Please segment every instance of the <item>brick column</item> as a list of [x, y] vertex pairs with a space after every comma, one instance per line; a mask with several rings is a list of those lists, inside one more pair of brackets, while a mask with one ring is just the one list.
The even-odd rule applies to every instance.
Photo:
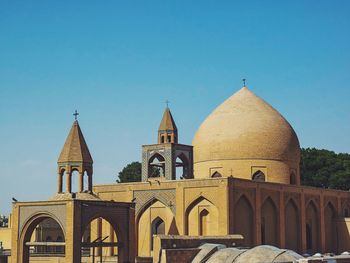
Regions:
[[72, 173], [70, 172], [66, 172], [66, 192], [71, 193], [71, 191], [72, 187], [71, 189], [72, 183], [71, 185], [72, 179], [71, 181]]
[[261, 243], [261, 203], [261, 195], [260, 186], [261, 185], [257, 184], [255, 195], [255, 245], [260, 245]]
[[321, 246], [321, 253], [324, 253], [325, 251], [326, 244], [325, 235], [325, 226], [324, 209], [324, 200], [323, 193], [321, 193], [320, 198], [320, 226], [321, 232], [320, 230]]
[[82, 192], [84, 191], [84, 172], [79, 172], [79, 191]]
[[285, 208], [284, 201], [283, 188], [282, 185], [279, 194], [279, 214], [280, 222], [279, 226], [280, 242], [280, 248], [285, 248]]
[[61, 193], [62, 191], [62, 175], [59, 171], [58, 176], [58, 193]]
[[301, 207], [300, 211], [301, 215], [301, 251], [304, 253], [306, 253], [307, 248], [306, 235], [306, 215], [305, 200], [305, 196], [303, 192], [301, 194]]

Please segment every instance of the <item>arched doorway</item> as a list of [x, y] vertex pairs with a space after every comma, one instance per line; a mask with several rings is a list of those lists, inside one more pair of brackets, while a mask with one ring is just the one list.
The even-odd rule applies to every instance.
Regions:
[[187, 208], [185, 214], [186, 221], [185, 226], [185, 233], [192, 236], [207, 235], [219, 235], [219, 230], [218, 225], [219, 215], [217, 207], [211, 202], [207, 199], [203, 197], [199, 197], [190, 204]]
[[156, 233], [172, 234], [176, 234], [176, 232], [174, 233], [173, 225], [175, 224], [175, 220], [174, 215], [170, 208], [162, 202], [157, 199], [152, 199], [146, 204], [142, 207], [136, 217], [137, 243], [138, 256], [147, 257], [152, 256], [153, 244], [153, 235]]
[[319, 251], [319, 238], [320, 240], [319, 231], [320, 233], [319, 226], [319, 216], [317, 208], [313, 201], [310, 201], [307, 207], [306, 212], [306, 239], [307, 251], [310, 253], [314, 253], [318, 251]]
[[31, 257], [41, 256], [60, 257], [65, 257], [65, 234], [63, 229], [61, 225], [57, 219], [50, 215], [46, 214], [38, 214], [30, 219], [24, 226], [20, 238], [20, 245], [19, 250], [21, 254], [20, 262], [25, 263], [29, 263]]
[[285, 208], [285, 240], [286, 248], [296, 251], [300, 251], [300, 230], [299, 213], [298, 208], [294, 200], [290, 199], [287, 204]]
[[156, 217], [151, 224], [151, 237], [150, 235], [151, 242], [151, 250], [153, 250], [153, 236], [156, 235], [161, 234], [165, 234], [165, 223], [160, 217]]
[[336, 253], [337, 244], [336, 233], [336, 224], [334, 220], [336, 217], [336, 210], [332, 203], [330, 202], [329, 201], [325, 208], [324, 212], [325, 224], [325, 230], [326, 248], [325, 246], [326, 251], [324, 252], [329, 252]]
[[278, 245], [278, 216], [277, 209], [275, 204], [269, 196], [264, 202], [261, 209], [261, 234], [262, 244], [264, 244], [276, 246]]
[[253, 209], [249, 201], [245, 195], [242, 195], [236, 203], [235, 205], [234, 214], [234, 231], [235, 233], [243, 235], [244, 239], [243, 244], [246, 246], [250, 246], [254, 245], [254, 240], [253, 231], [254, 227], [253, 222], [253, 218], [254, 214]]
[[122, 260], [123, 256], [122, 242], [117, 242], [121, 240], [120, 236], [120, 232], [115, 224], [110, 223], [110, 220], [102, 217], [98, 217], [90, 221], [90, 222], [85, 228], [82, 235], [81, 240], [82, 244], [81, 247], [82, 248], [81, 255], [81, 262], [108, 262], [112, 261], [118, 262]]

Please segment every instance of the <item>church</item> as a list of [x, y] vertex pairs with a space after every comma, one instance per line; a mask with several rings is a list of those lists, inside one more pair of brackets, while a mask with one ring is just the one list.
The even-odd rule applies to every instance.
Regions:
[[[202, 123], [194, 136], [192, 146], [179, 143], [178, 129], [170, 109], [166, 106], [157, 134], [157, 143], [142, 146], [142, 182], [93, 185], [93, 160], [77, 119], [73, 124], [58, 160], [57, 193], [47, 201], [15, 203], [12, 216], [12, 257], [19, 256], [17, 262], [28, 262], [31, 254], [55, 251], [67, 260], [58, 262], [81, 262], [85, 252], [90, 256], [118, 256], [118, 262], [132, 262], [135, 257], [148, 259], [156, 256], [154, 235], [173, 235], [178, 237], [217, 238], [240, 235], [244, 238], [237, 243], [242, 247], [252, 247], [264, 244], [293, 250], [299, 253], [339, 253], [350, 249], [350, 192], [302, 186], [300, 180], [300, 147], [297, 135], [286, 119], [275, 109], [247, 88], [243, 87], [217, 107]], [[71, 185], [75, 177], [79, 186]], [[43, 236], [43, 228], [49, 230]]]

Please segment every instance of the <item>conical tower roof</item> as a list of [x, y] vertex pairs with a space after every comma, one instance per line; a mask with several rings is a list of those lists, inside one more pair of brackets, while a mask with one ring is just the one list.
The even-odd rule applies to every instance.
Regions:
[[177, 131], [177, 128], [175, 122], [173, 118], [170, 110], [167, 106], [164, 112], [163, 117], [158, 130], [161, 131], [169, 130], [176, 131]]
[[70, 131], [60, 155], [58, 161], [58, 163], [76, 162], [92, 164], [93, 162], [92, 158], [90, 154], [89, 150], [77, 120], [75, 120]]

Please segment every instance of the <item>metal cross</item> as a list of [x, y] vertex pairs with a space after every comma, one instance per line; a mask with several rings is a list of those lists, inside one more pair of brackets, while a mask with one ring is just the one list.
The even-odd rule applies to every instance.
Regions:
[[243, 83], [244, 88], [246, 85], [246, 79], [244, 78], [242, 79]]
[[76, 121], [77, 119], [77, 117], [79, 114], [76, 109], [75, 112], [73, 114], [75, 118]]
[[169, 102], [169, 100], [166, 100], [165, 102], [166, 104], [167, 109], [168, 108]]

